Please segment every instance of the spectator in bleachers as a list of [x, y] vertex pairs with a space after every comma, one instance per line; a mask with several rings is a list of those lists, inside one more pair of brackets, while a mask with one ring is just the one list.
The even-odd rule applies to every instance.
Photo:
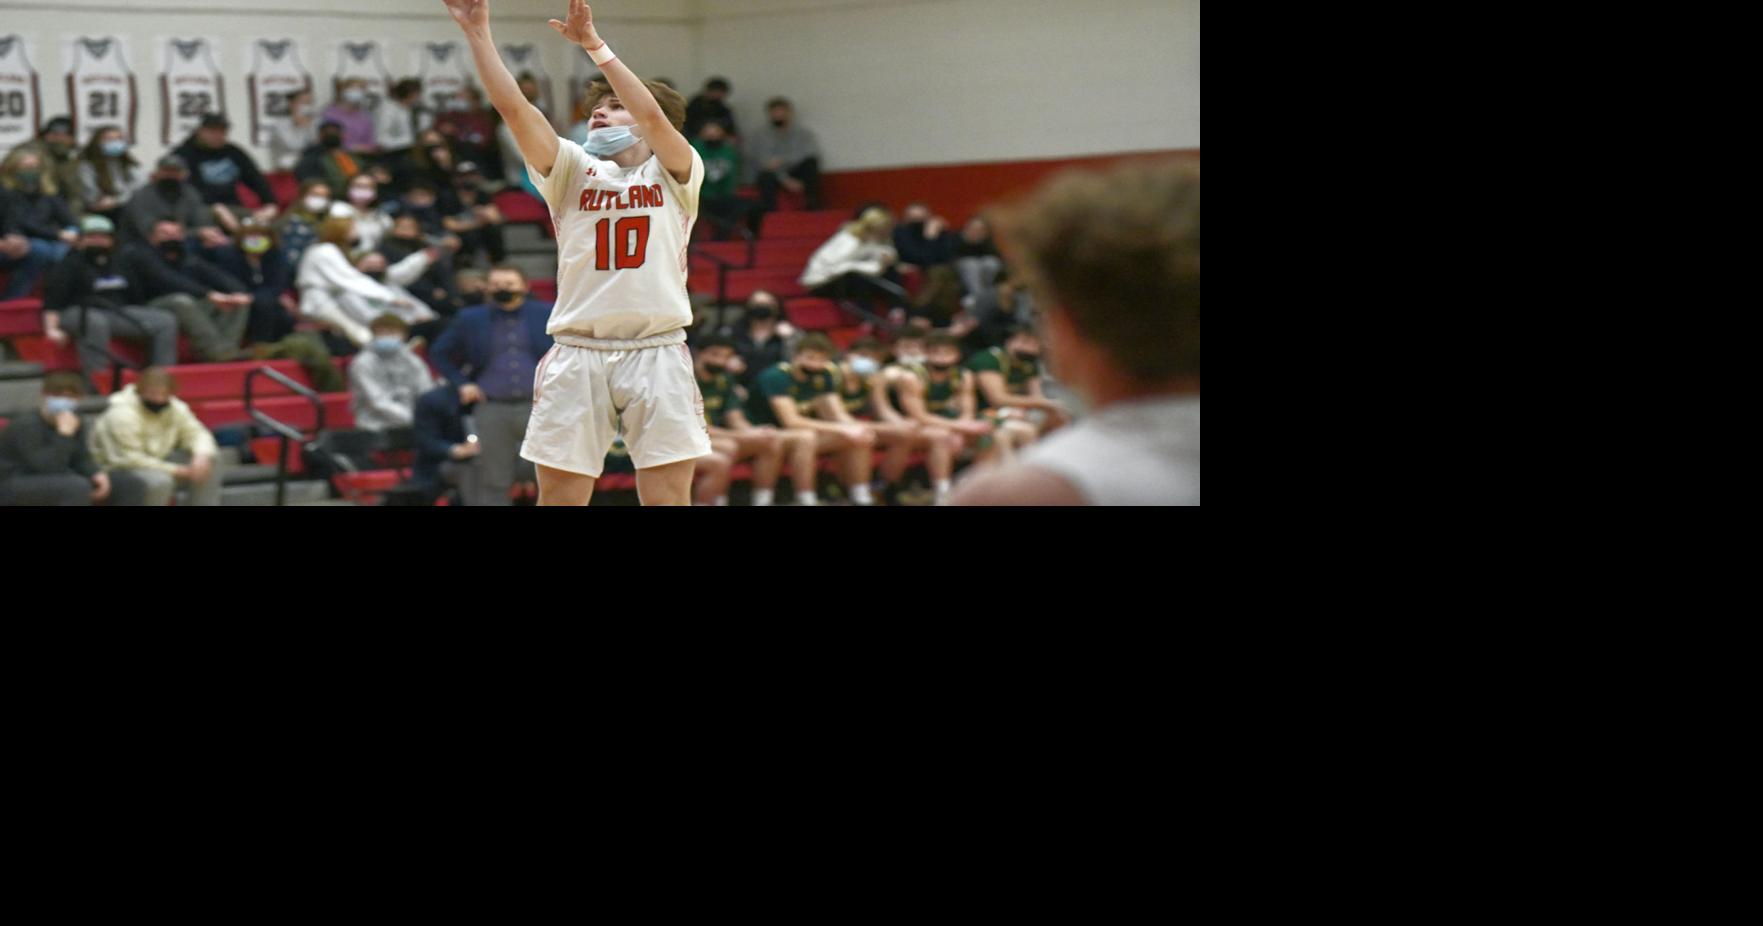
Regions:
[[255, 359], [293, 359], [299, 362], [316, 390], [327, 393], [346, 391], [346, 385], [322, 339], [312, 333], [295, 331], [297, 303], [290, 293], [293, 282], [293, 266], [276, 243], [274, 229], [248, 219], [239, 232], [239, 248], [224, 253], [228, 256], [219, 262], [220, 268], [245, 283], [252, 300], [244, 340], [251, 346], [239, 353]]
[[[462, 402], [459, 390], [446, 383], [418, 397], [412, 423], [417, 447], [417, 456], [411, 484], [422, 488], [431, 499], [436, 498], [449, 487], [458, 488], [467, 506], [477, 505], [484, 496], [480, 487], [482, 471], [481, 463], [482, 443], [471, 441], [467, 418], [474, 406]], [[508, 496], [505, 490], [501, 497], [506, 504]]]
[[378, 148], [378, 162], [390, 166], [396, 172], [407, 169], [409, 156], [417, 136], [417, 109], [422, 100], [422, 82], [415, 78], [404, 78], [393, 85], [389, 96], [383, 101], [375, 116], [376, 140]]
[[529, 298], [526, 275], [518, 267], [507, 266], [494, 268], [487, 279], [491, 304], [465, 308], [429, 352], [434, 368], [458, 393], [461, 402], [476, 408], [476, 422], [482, 449], [482, 498], [468, 499], [472, 505], [507, 506], [510, 487], [516, 482], [537, 482], [533, 464], [519, 455], [532, 407], [534, 381], [539, 362], [554, 345], [546, 331], [552, 305]]
[[474, 268], [464, 268], [456, 271], [454, 279], [454, 301], [460, 310], [473, 306], [486, 304], [489, 300], [487, 275], [484, 271]]
[[282, 172], [296, 171], [302, 155], [319, 143], [319, 127], [314, 94], [309, 90], [300, 90], [289, 99], [289, 120], [272, 120], [267, 127], [269, 139], [270, 163], [272, 170]]
[[[838, 372], [832, 365], [835, 348], [823, 334], [808, 334], [796, 345], [793, 361], [768, 368], [758, 375], [756, 393], [749, 406], [754, 424], [778, 426], [791, 431], [812, 430], [816, 438], [816, 455], [837, 454], [841, 461], [841, 478], [851, 500], [859, 506], [874, 505], [870, 482], [873, 472], [874, 430], [854, 420], [845, 411], [839, 395]], [[796, 488], [799, 505], [817, 504], [812, 480], [799, 480]]]
[[[397, 315], [409, 326], [436, 319], [436, 313], [402, 287], [401, 282], [418, 278], [427, 267], [410, 260], [398, 266], [399, 274], [388, 273], [388, 282], [378, 282], [358, 268], [350, 258], [356, 242], [353, 219], [330, 216], [319, 227], [319, 242], [308, 248], [295, 272], [302, 314], [337, 331], [358, 348], [366, 345], [373, 336], [370, 326], [373, 320], [388, 312]], [[438, 248], [430, 248], [428, 253], [418, 256], [430, 261], [438, 258]]]
[[[450, 236], [441, 241], [439, 258], [431, 262], [421, 275], [406, 285], [409, 290], [433, 309], [441, 318], [412, 328], [414, 332], [428, 338], [432, 342], [460, 308], [453, 287], [454, 274], [452, 256], [458, 247], [458, 239]], [[390, 266], [397, 266], [420, 252], [425, 252], [431, 245], [414, 216], [406, 215], [396, 219], [390, 233], [380, 244], [379, 253]], [[427, 326], [436, 326], [431, 334]]]
[[449, 143], [438, 131], [431, 130], [423, 135], [417, 147], [412, 151], [410, 168], [398, 178], [398, 189], [402, 192], [407, 192], [421, 182], [438, 191], [450, 189], [456, 174], [457, 159]]
[[721, 122], [729, 136], [739, 136], [735, 115], [726, 102], [732, 87], [726, 79], [721, 77], [712, 77], [706, 82], [702, 91], [691, 99], [687, 106], [685, 125], [682, 132], [687, 138], [698, 138], [705, 126], [712, 122]]
[[148, 184], [138, 189], [124, 206], [121, 228], [125, 243], [143, 243], [150, 238], [156, 225], [163, 221], [171, 221], [195, 233], [201, 246], [205, 248], [222, 248], [231, 244], [228, 235], [216, 225], [214, 214], [189, 180], [190, 173], [186, 162], [178, 155], [167, 155], [158, 162]]
[[170, 311], [146, 306], [137, 286], [132, 284], [115, 249], [114, 224], [102, 216], [88, 215], [81, 223], [82, 234], [77, 248], [51, 270], [45, 284], [44, 307], [45, 336], [59, 349], [77, 338], [82, 367], [91, 376], [112, 366], [108, 346], [112, 337], [144, 341], [152, 366], [169, 366], [177, 362], [178, 327], [176, 318]]
[[156, 223], [146, 245], [130, 246], [123, 255], [122, 272], [130, 278], [136, 294], [148, 306], [171, 311], [178, 320], [178, 329], [188, 337], [192, 351], [204, 362], [223, 362], [249, 358], [241, 348], [249, 318], [252, 299], [244, 283], [189, 250], [183, 227], [169, 220]]
[[968, 358], [965, 367], [977, 376], [976, 385], [981, 411], [990, 411], [998, 422], [1021, 422], [1031, 425], [1034, 432], [1015, 445], [1025, 446], [1041, 434], [1063, 426], [1070, 421], [1069, 413], [1058, 403], [1046, 397], [1043, 391], [1040, 363], [1041, 345], [1038, 333], [1032, 326], [1021, 325], [1011, 329], [1004, 346], [981, 351]]
[[339, 98], [323, 112], [322, 117], [326, 123], [334, 122], [341, 128], [342, 148], [353, 155], [370, 156], [378, 154], [377, 127], [373, 112], [369, 107], [368, 83], [365, 79], [356, 78], [343, 81]]
[[66, 255], [78, 236], [77, 227], [66, 201], [53, 193], [53, 180], [44, 172], [44, 160], [34, 153], [28, 153], [8, 160], [0, 172], [0, 269], [11, 269], [12, 277], [0, 299], [18, 299], [30, 293], [47, 270]]
[[457, 236], [462, 243], [460, 254], [464, 261], [475, 263], [479, 254], [485, 255], [492, 265], [503, 262], [508, 257], [503, 230], [506, 220], [485, 189], [485, 177], [474, 162], [461, 162], [451, 191], [454, 204], [443, 218], [443, 225], [447, 232]]
[[776, 210], [779, 187], [805, 195], [808, 210], [821, 209], [820, 149], [813, 133], [796, 123], [793, 107], [787, 99], [778, 97], [767, 104], [769, 125], [754, 132], [747, 139], [749, 170], [755, 171], [763, 208], [767, 212]]
[[192, 506], [219, 506], [224, 466], [218, 459], [218, 447], [212, 435], [186, 403], [176, 397], [176, 382], [169, 372], [156, 366], [143, 371], [138, 380], [111, 395], [108, 410], [97, 420], [90, 443], [97, 465], [116, 476], [126, 471], [145, 484], [143, 504], [154, 507], [167, 505], [179, 484], [188, 487]]
[[451, 100], [450, 108], [436, 117], [434, 127], [450, 144], [462, 164], [467, 161], [481, 164], [489, 162], [496, 156], [495, 125], [491, 110], [484, 105], [482, 92], [472, 85], [468, 85]]
[[984, 217], [975, 216], [967, 222], [953, 248], [954, 262], [967, 296], [975, 297], [994, 289], [1004, 272], [1004, 263], [994, 241], [989, 223]]
[[318, 142], [304, 151], [294, 169], [296, 178], [303, 183], [322, 182], [333, 191], [345, 189], [348, 183], [365, 169], [362, 161], [344, 149], [344, 129], [341, 123], [327, 120], [319, 127]]
[[962, 286], [954, 265], [954, 253], [957, 237], [943, 217], [934, 215], [927, 204], [916, 202], [908, 205], [902, 214], [902, 222], [894, 229], [893, 239], [899, 260], [897, 268], [901, 273], [914, 268], [923, 276], [913, 305], [917, 312], [932, 320], [934, 327], [945, 328], [950, 326], [961, 309]]
[[[737, 355], [733, 340], [713, 335], [700, 345], [694, 362], [714, 452], [721, 455], [732, 466], [749, 459], [753, 460], [752, 504], [758, 508], [773, 505], [778, 479], [786, 457], [792, 461], [792, 476], [798, 487], [813, 488], [817, 438], [811, 430], [782, 430], [768, 426], [755, 426], [747, 419], [745, 409], [749, 397], [728, 368]], [[699, 487], [701, 499], [718, 506], [727, 504], [728, 477], [726, 471], [706, 475]]]
[[948, 428], [916, 422], [898, 413], [886, 399], [891, 383], [908, 374], [901, 370], [887, 367], [887, 349], [874, 338], [864, 338], [851, 344], [844, 361], [834, 365], [840, 376], [840, 398], [848, 415], [870, 427], [876, 436], [876, 445], [885, 452], [878, 476], [884, 486], [900, 490], [912, 453], [921, 451], [927, 455], [926, 467], [932, 482], [933, 497], [925, 500], [942, 503], [950, 492], [954, 457], [961, 449], [962, 441]]
[[411, 183], [406, 193], [397, 201], [386, 205], [386, 211], [395, 218], [407, 216], [415, 218], [422, 227], [424, 234], [438, 237], [447, 232], [445, 218], [454, 214], [441, 204], [441, 190], [426, 178]]
[[892, 378], [889, 383], [893, 399], [907, 418], [927, 427], [943, 427], [961, 436], [965, 444], [974, 448], [983, 462], [999, 457], [1009, 461], [1013, 453], [1013, 440], [1020, 436], [1017, 432], [995, 427], [993, 422], [979, 416], [974, 375], [959, 366], [961, 355], [958, 340], [946, 334], [932, 334], [924, 339], [926, 360], [922, 363], [903, 367], [912, 376]]
[[737, 351], [741, 368], [734, 371], [750, 391], [756, 386], [759, 373], [789, 359], [792, 354], [790, 343], [796, 332], [781, 316], [780, 304], [776, 297], [767, 291], [760, 290], [753, 293], [746, 302], [742, 319], [734, 329], [731, 336]]
[[148, 180], [139, 162], [129, 152], [129, 146], [120, 128], [111, 126], [97, 129], [80, 156], [78, 167], [80, 192], [88, 214], [97, 214], [117, 222], [124, 205]]
[[393, 226], [393, 219], [380, 205], [380, 189], [378, 183], [370, 173], [362, 173], [352, 179], [346, 189], [345, 199], [332, 203], [328, 215], [346, 217], [354, 220], [360, 251], [376, 251]]
[[227, 141], [231, 122], [223, 115], [211, 113], [203, 117], [198, 127], [175, 152], [192, 171], [191, 182], [204, 202], [211, 208], [219, 225], [229, 233], [234, 233], [246, 212], [236, 188], [242, 183], [258, 197], [260, 205], [252, 215], [263, 221], [273, 220], [279, 210], [271, 187], [250, 155], [241, 148]]
[[16, 160], [34, 154], [40, 161], [40, 168], [52, 187], [61, 191], [75, 215], [82, 215], [85, 207], [78, 178], [77, 142], [71, 120], [63, 115], [44, 122], [37, 139], [17, 146], [11, 150], [0, 164], [0, 172], [14, 167]]
[[77, 412], [80, 398], [86, 392], [79, 374], [59, 370], [46, 375], [42, 388], [43, 398], [36, 414], [14, 420], [0, 432], [0, 506], [89, 506], [110, 500], [113, 491], [110, 476], [99, 467], [88, 446], [88, 430]]
[[726, 237], [726, 233], [743, 224], [751, 234], [758, 235], [763, 214], [758, 204], [737, 196], [741, 165], [739, 149], [728, 141], [727, 129], [722, 122], [713, 120], [705, 124], [696, 136], [692, 136], [692, 144], [705, 164], [705, 180], [700, 192], [701, 214], [715, 225], [717, 238]]
[[409, 334], [409, 324], [398, 315], [386, 313], [372, 321], [369, 349], [357, 354], [350, 364], [348, 376], [351, 396], [351, 407], [357, 429], [383, 431], [412, 425], [417, 398], [437, 386], [436, 381], [426, 362], [412, 351], [406, 340]]
[[904, 312], [910, 303], [910, 296], [897, 284], [886, 277], [898, 259], [892, 243], [893, 218], [884, 208], [869, 208], [856, 220], [844, 226], [812, 255], [799, 281], [802, 286], [822, 298], [860, 301], [880, 300], [892, 308]]
[[317, 241], [319, 227], [329, 215], [333, 201], [333, 188], [324, 180], [314, 179], [303, 182], [295, 199], [288, 209], [273, 225], [291, 265], [297, 270], [307, 249]]

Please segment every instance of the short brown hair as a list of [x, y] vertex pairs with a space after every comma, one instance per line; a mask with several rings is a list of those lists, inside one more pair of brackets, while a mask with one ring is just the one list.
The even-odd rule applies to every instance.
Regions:
[[940, 332], [932, 334], [925, 338], [927, 351], [942, 347], [960, 350], [960, 340], [952, 335]]
[[149, 367], [141, 372], [135, 384], [137, 392], [146, 388], [163, 387], [175, 395], [177, 391], [177, 383], [174, 377], [168, 371], [161, 367]]
[[519, 275], [523, 283], [528, 282], [529, 278], [521, 267], [511, 264], [499, 264], [492, 267], [489, 272], [491, 274], [498, 272], [510, 272]]
[[832, 358], [836, 353], [836, 349], [833, 343], [827, 336], [817, 333], [811, 333], [802, 338], [793, 351], [792, 356], [798, 356], [804, 353], [811, 352], [821, 353]]
[[[648, 88], [665, 115], [676, 130], [683, 129], [686, 113], [686, 101], [676, 90], [655, 80], [643, 80], [644, 86]], [[582, 107], [584, 118], [591, 117], [593, 109], [608, 97], [617, 95], [606, 80], [596, 80], [590, 83], [583, 100]]]
[[1201, 181], [1198, 160], [1130, 164], [1105, 171], [1067, 172], [1006, 211], [998, 228], [1004, 246], [1047, 300], [1065, 313], [1081, 336], [1101, 349], [1129, 375], [1148, 380], [1200, 375]]
[[78, 373], [64, 370], [49, 373], [44, 378], [42, 388], [43, 395], [68, 395], [83, 396], [86, 392], [86, 385], [84, 380]]
[[410, 324], [400, 316], [387, 312], [374, 318], [369, 327], [371, 332], [390, 329], [395, 329], [407, 334], [410, 330]]

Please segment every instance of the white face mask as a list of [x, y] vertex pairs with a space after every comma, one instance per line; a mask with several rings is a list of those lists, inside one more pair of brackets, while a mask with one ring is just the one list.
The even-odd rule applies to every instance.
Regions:
[[359, 105], [365, 102], [367, 98], [365, 91], [358, 89], [348, 89], [343, 94], [343, 99], [348, 103], [355, 105]]
[[303, 203], [309, 213], [320, 214], [327, 209], [330, 203], [328, 199], [317, 196], [309, 196], [304, 199]]
[[607, 158], [631, 147], [641, 139], [633, 133], [631, 126], [618, 125], [592, 130], [589, 134], [584, 149], [596, 157]]
[[360, 206], [364, 206], [372, 202], [376, 195], [374, 190], [362, 188], [351, 188], [348, 195], [351, 202]]
[[880, 370], [878, 362], [867, 356], [858, 355], [850, 360], [850, 365], [853, 371], [861, 377], [870, 377]]

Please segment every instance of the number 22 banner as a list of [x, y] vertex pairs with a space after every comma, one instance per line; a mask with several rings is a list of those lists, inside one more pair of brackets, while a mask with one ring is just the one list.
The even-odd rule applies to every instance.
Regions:
[[250, 131], [252, 142], [260, 147], [268, 145], [271, 126], [286, 126], [292, 120], [292, 99], [301, 92], [313, 90], [312, 78], [301, 62], [296, 44], [292, 39], [260, 39], [253, 43], [251, 68], [248, 78], [248, 93], [251, 115]]
[[203, 38], [188, 39], [170, 38], [164, 42], [163, 65], [159, 81], [162, 142], [167, 147], [179, 146], [199, 125], [203, 116], [212, 113], [227, 115], [224, 81], [214, 55], [214, 44]]

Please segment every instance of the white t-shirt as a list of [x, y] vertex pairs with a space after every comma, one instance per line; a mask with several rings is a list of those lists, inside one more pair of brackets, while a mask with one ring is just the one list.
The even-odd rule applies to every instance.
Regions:
[[1069, 480], [1092, 505], [1117, 506], [1171, 506], [1200, 505], [1200, 400], [1198, 396], [1133, 400], [1111, 404], [1078, 423], [1061, 430], [1024, 452], [1019, 464], [1049, 470]]
[[689, 182], [680, 185], [655, 156], [631, 169], [591, 156], [572, 140], [560, 137], [557, 159], [549, 177], [543, 177], [529, 164], [527, 173], [549, 206], [557, 232], [559, 259], [557, 300], [546, 330], [552, 336], [565, 332], [602, 340], [641, 340], [683, 329], [691, 323], [692, 315], [686, 287], [688, 269], [687, 248], [696, 216], [706, 167], [694, 149]]

